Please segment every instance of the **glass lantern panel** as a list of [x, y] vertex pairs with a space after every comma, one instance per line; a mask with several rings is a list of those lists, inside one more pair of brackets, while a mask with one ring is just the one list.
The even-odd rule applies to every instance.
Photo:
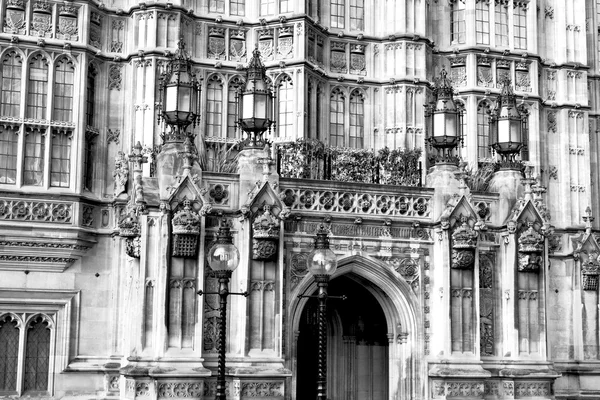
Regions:
[[499, 143], [506, 143], [511, 141], [511, 125], [509, 120], [505, 119], [500, 119], [497, 124], [498, 142]]
[[246, 93], [242, 95], [242, 103], [241, 118], [243, 119], [247, 119], [254, 118], [254, 97], [255, 97], [254, 93]]
[[454, 113], [445, 113], [445, 119], [446, 123], [445, 126], [446, 131], [445, 131], [447, 136], [452, 137], [456, 137], [457, 135], [457, 125], [458, 115]]
[[177, 97], [178, 87], [176, 86], [167, 86], [166, 89], [166, 94], [165, 98], [164, 111], [167, 112], [172, 111], [176, 111], [177, 109]]
[[178, 111], [181, 111], [186, 112], [191, 111], [191, 87], [184, 86], [179, 88], [179, 96]]
[[267, 95], [265, 94], [257, 94], [256, 93], [254, 102], [255, 106], [255, 113], [254, 117], [264, 119], [268, 118], [267, 113]]
[[443, 113], [434, 113], [433, 116], [433, 130], [432, 134], [434, 138], [436, 137], [440, 137], [445, 136], [446, 128], [445, 117]]
[[511, 119], [510, 121], [511, 141], [514, 142], [521, 142], [522, 140], [521, 130], [522, 128], [522, 124], [520, 119]]

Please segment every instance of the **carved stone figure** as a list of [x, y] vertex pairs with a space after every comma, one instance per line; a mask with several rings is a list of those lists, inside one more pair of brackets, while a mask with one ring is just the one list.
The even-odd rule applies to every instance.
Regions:
[[114, 197], [118, 197], [121, 193], [126, 193], [127, 187], [127, 183], [129, 175], [129, 170], [128, 161], [126, 156], [124, 152], [119, 151], [115, 159], [115, 169], [113, 173], [114, 181]]

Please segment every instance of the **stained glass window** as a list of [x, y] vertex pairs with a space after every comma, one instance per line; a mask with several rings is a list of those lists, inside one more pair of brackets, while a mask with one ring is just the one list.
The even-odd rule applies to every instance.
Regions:
[[278, 118], [277, 122], [278, 128], [278, 137], [292, 137], [292, 132], [294, 120], [293, 105], [293, 93], [292, 81], [289, 76], [285, 76], [279, 83], [277, 99], [278, 99]]
[[290, 0], [280, 0], [279, 5], [280, 3], [280, 8], [279, 13], [284, 13], [291, 12], [293, 11], [292, 6], [292, 1]]
[[236, 128], [238, 116], [237, 115], [237, 101], [236, 97], [238, 93], [238, 90], [243, 86], [243, 81], [238, 77], [234, 77], [229, 83], [228, 93], [228, 97], [227, 99], [228, 103], [227, 116], [227, 138], [236, 138]]
[[230, 3], [230, 15], [235, 16], [244, 16], [245, 14], [245, 0], [231, 0]]
[[18, 351], [19, 347], [19, 330], [17, 326], [17, 322], [10, 316], [5, 316], [0, 321], [0, 391], [17, 391], [17, 384]]
[[226, 12], [225, 11], [225, 0], [209, 0], [209, 12], [222, 13]]
[[508, 47], [508, 10], [507, 5], [501, 4], [495, 4], [495, 45], [498, 47]]
[[482, 101], [478, 106], [477, 119], [477, 126], [478, 148], [478, 158], [486, 158], [490, 157], [489, 140], [489, 116], [490, 106], [486, 101]]
[[350, 30], [364, 30], [364, 0], [350, 0]]
[[260, 0], [260, 14], [261, 16], [274, 15], [275, 13], [275, 0]]
[[24, 391], [46, 391], [48, 387], [49, 357], [50, 353], [50, 330], [47, 322], [42, 316], [37, 316], [30, 324], [27, 331], [25, 354]]
[[53, 102], [53, 119], [59, 121], [72, 121], [73, 117], [73, 104], [74, 82], [74, 67], [72, 62], [67, 58], [62, 58], [56, 64], [54, 81]]
[[1, 86], [2, 90], [1, 99], [0, 115], [14, 117], [19, 117], [20, 112], [21, 90], [21, 75], [22, 71], [21, 58], [16, 52], [12, 51], [5, 55], [2, 61], [1, 80]]
[[43, 182], [45, 139], [42, 131], [36, 130], [31, 130], [26, 133], [25, 138], [24, 158], [23, 181], [24, 185], [30, 185], [41, 186]]
[[331, 28], [338, 28], [343, 29], [345, 26], [345, 0], [331, 0]]
[[223, 85], [219, 78], [215, 74], [208, 80], [207, 91], [207, 101], [206, 105], [207, 109], [206, 116], [206, 137], [220, 137], [221, 135], [222, 118], [223, 108]]
[[18, 139], [17, 132], [9, 126], [0, 126], [0, 183], [5, 184], [16, 184], [17, 159]]
[[345, 129], [344, 125], [345, 111], [344, 97], [342, 92], [338, 89], [334, 89], [331, 94], [330, 103], [330, 145], [336, 147], [345, 147], [344, 134]]
[[451, 43], [464, 44], [466, 41], [466, 25], [465, 16], [466, 8], [465, 4], [463, 0], [457, 0], [452, 4], [451, 13]]
[[46, 118], [47, 97], [48, 89], [48, 66], [47, 61], [40, 53], [31, 59], [30, 63], [27, 99], [27, 110], [26, 117], [41, 120]]
[[514, 33], [514, 45], [515, 49], [527, 49], [527, 26], [526, 22], [527, 12], [526, 8], [522, 6], [515, 6], [513, 14], [513, 18], [514, 24], [513, 23]]
[[58, 131], [54, 131], [52, 139], [51, 153], [51, 161], [50, 182], [52, 187], [69, 187], [70, 173], [70, 161], [71, 139], [72, 135], [70, 132]]
[[86, 122], [87, 126], [95, 127], [95, 91], [97, 71], [93, 65], [90, 65], [88, 72], [87, 80], [87, 84], [86, 91], [87, 89], [86, 100]]
[[476, 4], [476, 8], [475, 12], [476, 18], [476, 40], [477, 44], [489, 44], [490, 36], [490, 23], [489, 2], [486, 0], [478, 0]]
[[349, 147], [358, 148], [362, 148], [364, 144], [364, 99], [362, 95], [359, 91], [353, 91], [350, 97], [350, 122], [349, 143]]

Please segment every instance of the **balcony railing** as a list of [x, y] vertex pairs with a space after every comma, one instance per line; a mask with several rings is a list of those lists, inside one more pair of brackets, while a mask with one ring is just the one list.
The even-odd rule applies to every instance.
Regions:
[[277, 172], [281, 178], [296, 178], [348, 182], [371, 183], [418, 187], [422, 186], [422, 164], [420, 160], [421, 154], [421, 149], [411, 149], [391, 150], [386, 147], [377, 151], [371, 150], [330, 147], [317, 140], [311, 139], [300, 139], [294, 142], [277, 145]]

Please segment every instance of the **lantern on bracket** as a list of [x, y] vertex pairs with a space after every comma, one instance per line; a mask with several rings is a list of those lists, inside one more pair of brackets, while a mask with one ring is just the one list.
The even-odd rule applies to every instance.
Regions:
[[454, 90], [450, 81], [447, 76], [447, 71], [443, 68], [433, 90], [434, 100], [424, 107], [426, 107], [425, 115], [427, 123], [427, 136], [426, 140], [432, 148], [436, 149], [437, 155], [430, 156], [430, 160], [434, 163], [439, 164], [451, 164], [458, 165], [458, 158], [452, 154], [454, 149], [463, 142], [463, 138], [462, 121], [463, 113], [462, 109], [458, 107], [453, 97]]
[[239, 124], [241, 128], [247, 135], [245, 142], [245, 148], [261, 147], [264, 146], [263, 134], [274, 124], [273, 117], [273, 112], [274, 96], [268, 84], [266, 73], [266, 68], [260, 59], [260, 52], [257, 45], [253, 52], [252, 57], [246, 70], [246, 81], [244, 89], [238, 95], [238, 106]]
[[175, 54], [170, 58], [165, 71], [160, 77], [159, 90], [161, 108], [159, 114], [159, 123], [163, 120], [169, 126], [170, 130], [162, 135], [165, 143], [172, 142], [183, 142], [186, 136], [186, 129], [191, 124], [195, 124], [199, 120], [200, 106], [200, 96], [201, 88], [200, 84], [192, 70], [192, 63], [190, 58], [185, 49], [183, 38], [178, 41], [178, 48]]
[[503, 83], [502, 91], [498, 98], [496, 107], [490, 116], [490, 141], [492, 149], [500, 155], [505, 164], [514, 162], [516, 156], [523, 147], [523, 138], [527, 136], [527, 125], [528, 119], [526, 113], [520, 111], [516, 104], [516, 97], [512, 89], [510, 80], [506, 79]]

